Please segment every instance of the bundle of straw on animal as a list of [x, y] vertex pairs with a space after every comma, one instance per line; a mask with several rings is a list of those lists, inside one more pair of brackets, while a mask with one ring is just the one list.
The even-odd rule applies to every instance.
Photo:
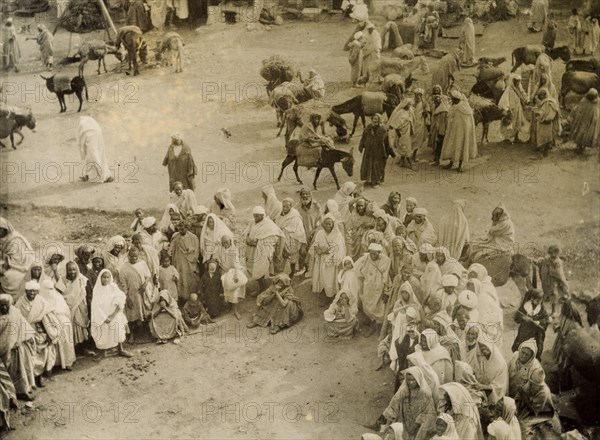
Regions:
[[275, 55], [262, 61], [262, 66], [260, 70], [260, 75], [268, 82], [267, 89], [270, 92], [276, 87], [284, 82], [291, 82], [297, 74], [298, 69], [290, 62], [279, 56]]

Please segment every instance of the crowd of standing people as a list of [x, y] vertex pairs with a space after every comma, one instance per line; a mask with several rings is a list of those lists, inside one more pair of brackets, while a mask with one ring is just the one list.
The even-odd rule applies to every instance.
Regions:
[[[133, 356], [125, 347], [149, 332], [159, 345], [169, 341], [178, 344], [186, 333], [231, 311], [237, 319], [243, 318], [237, 306], [249, 294], [256, 299], [256, 308], [249, 317], [248, 327], [263, 326], [274, 334], [299, 322], [304, 316], [302, 301], [294, 291], [300, 279], [309, 278], [330, 338], [380, 335], [372, 353], [379, 359], [379, 369], [389, 365], [396, 376], [396, 393], [375, 428], [390, 424], [409, 433], [410, 438], [430, 438], [417, 433], [435, 434], [437, 409], [446, 429], [454, 423], [460, 438], [483, 438], [476, 408], [493, 403], [497, 416], [493, 430], [516, 432], [520, 425], [501, 416], [509, 410], [526, 431], [528, 420], [554, 420], [555, 412], [539, 361], [547, 327], [558, 319], [560, 305], [570, 296], [558, 246], [549, 247], [548, 256], [538, 261], [543, 290], [528, 290], [514, 318], [519, 327], [513, 346], [514, 357], [505, 361], [497, 350], [502, 337], [503, 313], [498, 295], [485, 266], [512, 254], [516, 232], [507, 210], [501, 203], [493, 210], [491, 227], [482, 239], [472, 238], [463, 200], [455, 200], [434, 228], [426, 209], [413, 197], [407, 197], [403, 208], [401, 194], [393, 190], [383, 204], [365, 197], [357, 184], [346, 181], [332, 199], [320, 204], [306, 187], [299, 189], [299, 200], [279, 199], [272, 185], [261, 188], [263, 203], [253, 207], [249, 225], [239, 219], [229, 189], [218, 189], [209, 208], [197, 204], [193, 186], [195, 166], [179, 135], [175, 134], [164, 165], [170, 165], [170, 201], [159, 221], [137, 209], [130, 230], [109, 238], [100, 249], [86, 243], [75, 249], [75, 258], [69, 262], [59, 249], [39, 261], [27, 239], [16, 231], [6, 218], [0, 219], [3, 264], [0, 301], [0, 347], [2, 388], [8, 406], [1, 408], [6, 423], [11, 399], [34, 400], [34, 390], [43, 387], [43, 377], [51, 377], [54, 369], [70, 369], [78, 355]], [[456, 412], [456, 405], [473, 405], [472, 413]]]
[[[134, 356], [124, 345], [136, 343], [148, 331], [158, 344], [179, 343], [184, 335], [230, 312], [241, 321], [240, 301], [251, 295], [257, 301], [246, 326], [263, 327], [275, 334], [303, 320], [303, 303], [295, 291], [298, 279], [307, 278], [322, 310], [329, 338], [378, 337], [373, 349], [380, 370], [389, 366], [396, 378], [393, 397], [372, 428], [416, 439], [483, 439], [484, 429], [495, 438], [520, 439], [541, 421], [559, 422], [540, 361], [548, 326], [558, 322], [570, 296], [558, 245], [550, 246], [546, 257], [538, 260], [542, 289], [529, 288], [513, 318], [519, 327], [508, 360], [499, 353], [505, 314], [488, 269], [514, 253], [515, 228], [505, 205], [492, 206], [490, 228], [482, 238], [472, 238], [464, 200], [454, 200], [435, 228], [424, 205], [415, 199], [393, 191], [383, 203], [367, 198], [358, 184], [346, 181], [332, 199], [318, 202], [306, 186], [298, 190], [299, 199], [280, 198], [271, 184], [260, 188], [262, 202], [255, 205], [247, 221], [240, 220], [230, 189], [217, 189], [208, 207], [197, 203], [195, 179], [198, 172], [191, 150], [179, 133], [174, 133], [163, 163], [169, 174], [169, 201], [160, 220], [138, 209], [129, 229], [107, 239], [100, 249], [87, 243], [78, 247], [71, 261], [59, 249], [38, 261], [29, 241], [4, 217], [0, 217], [1, 274], [0, 279], [0, 410], [3, 426], [9, 426], [8, 414], [16, 399], [31, 401], [55, 369], [69, 370], [78, 356]], [[435, 74], [442, 79], [427, 95], [422, 87], [413, 90], [414, 99], [402, 99], [384, 127], [378, 113], [365, 129], [358, 148], [363, 154], [360, 179], [375, 188], [384, 183], [386, 158], [397, 155], [403, 166], [412, 167], [419, 150], [427, 145], [434, 151], [432, 163], [463, 171], [463, 164], [478, 155], [473, 111], [465, 95], [455, 87], [448, 87], [453, 67], [474, 65], [475, 44], [473, 22], [466, 18], [458, 51], [451, 53]], [[523, 102], [534, 97], [536, 104], [531, 132], [532, 143], [540, 147], [551, 146], [560, 127], [560, 112], [553, 95], [550, 71], [541, 66], [530, 96], [521, 88], [519, 75], [513, 75], [501, 99], [512, 111], [511, 125], [506, 130], [507, 140], [518, 140], [523, 127]], [[350, 46], [353, 84], [381, 81], [378, 66], [383, 41], [372, 23], [365, 23], [366, 43], [360, 42], [364, 35], [355, 32]], [[90, 117], [81, 117], [78, 137], [81, 153], [95, 174], [86, 174], [82, 180], [110, 182], [100, 126]], [[597, 91], [591, 88], [572, 114], [572, 132], [580, 149], [595, 144], [600, 122]], [[423, 29], [424, 42], [435, 45], [436, 15], [428, 12]], [[487, 428], [481, 425], [479, 410], [485, 407], [493, 416]], [[45, 64], [51, 68], [51, 52], [46, 51]], [[41, 35], [37, 43], [47, 48], [47, 40]]]

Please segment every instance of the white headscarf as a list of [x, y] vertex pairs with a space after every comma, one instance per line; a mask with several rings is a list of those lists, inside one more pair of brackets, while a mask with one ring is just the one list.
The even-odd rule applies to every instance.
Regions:
[[[210, 259], [217, 249], [218, 244], [223, 236], [226, 235], [230, 237], [234, 237], [231, 231], [227, 226], [217, 215], [210, 213], [207, 217], [200, 236], [200, 248], [203, 258], [203, 262], [205, 263]], [[211, 231], [208, 227], [208, 221], [211, 217], [214, 222], [214, 226]]]
[[262, 193], [266, 196], [265, 209], [267, 215], [271, 220], [276, 221], [277, 217], [281, 214], [282, 210], [282, 203], [277, 197], [274, 189], [272, 185], [267, 185], [262, 188]]
[[454, 420], [451, 415], [446, 413], [442, 413], [437, 418], [443, 420], [446, 424], [446, 428], [444, 432], [441, 436], [435, 435], [431, 440], [461, 440], [457, 431], [456, 426]]
[[339, 290], [335, 296], [334, 299], [328, 309], [324, 311], [324, 319], [329, 322], [333, 322], [336, 317], [336, 310], [340, 307], [338, 304], [342, 293], [346, 294], [349, 300], [349, 310], [351, 317], [355, 317], [358, 312], [358, 298], [355, 292], [347, 291], [348, 292]]
[[232, 196], [231, 191], [227, 188], [221, 188], [217, 190], [216, 194], [217, 198], [221, 201], [225, 208], [235, 213], [235, 208], [232, 202]]
[[176, 213], [180, 214], [178, 207], [173, 203], [168, 203], [165, 208], [163, 215], [159, 224], [159, 228], [162, 232], [162, 230], [166, 230], [171, 223], [171, 219], [170, 212], [171, 210]]
[[[126, 300], [126, 296], [124, 292], [122, 292], [114, 281], [112, 273], [107, 269], [103, 269], [99, 274], [93, 289], [93, 294], [91, 308], [91, 326], [97, 330], [104, 324], [109, 315], [114, 310], [114, 306], [118, 305], [124, 308]], [[109, 282], [106, 286], [102, 285], [101, 279], [104, 273], [109, 273], [110, 278]]]

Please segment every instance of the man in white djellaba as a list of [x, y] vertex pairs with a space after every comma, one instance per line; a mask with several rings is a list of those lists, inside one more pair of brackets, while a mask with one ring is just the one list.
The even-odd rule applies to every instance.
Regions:
[[92, 117], [86, 116], [81, 116], [78, 129], [78, 143], [81, 159], [83, 163], [83, 170], [80, 179], [85, 182], [106, 183], [112, 182], [113, 178], [109, 169], [104, 147], [104, 141], [101, 127]]

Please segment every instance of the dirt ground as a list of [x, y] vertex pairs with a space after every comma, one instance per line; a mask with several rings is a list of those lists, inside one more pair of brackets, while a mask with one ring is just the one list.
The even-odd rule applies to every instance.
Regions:
[[[119, 71], [97, 76], [92, 62], [85, 68], [91, 96], [81, 113], [95, 117], [104, 129], [107, 153], [115, 174], [115, 184], [100, 185], [78, 183], [81, 168], [75, 140], [78, 116], [72, 99], [66, 114], [58, 114], [58, 103], [44, 90], [35, 42], [20, 42], [24, 55], [22, 74], [3, 76], [4, 92], [9, 104], [30, 105], [39, 122], [35, 134], [24, 129], [26, 139], [16, 151], [0, 151], [0, 199], [4, 202], [3, 213], [28, 237], [43, 258], [55, 244], [70, 252], [78, 242], [102, 243], [109, 236], [127, 231], [134, 209], [140, 207], [157, 217], [168, 200], [167, 172], [161, 165], [172, 132], [179, 130], [192, 149], [200, 171], [196, 193], [199, 203], [209, 204], [215, 189], [225, 186], [232, 190], [241, 220], [250, 217], [249, 209], [260, 201], [260, 186], [273, 182], [284, 154], [283, 139], [276, 139], [275, 114], [268, 104], [259, 71], [262, 59], [278, 54], [295, 61], [305, 74], [314, 67], [328, 83], [327, 103], [339, 103], [358, 92], [349, 88], [349, 65], [342, 45], [355, 26], [349, 22], [289, 22], [280, 27], [248, 31], [245, 24], [213, 26], [181, 31], [187, 44], [183, 74], [174, 74], [172, 68], [147, 68], [135, 79]], [[133, 360], [80, 358], [70, 373], [58, 374], [38, 396], [32, 407], [13, 417], [17, 429], [7, 439], [78, 438], [239, 438], [356, 439], [383, 410], [391, 396], [392, 371], [376, 372], [376, 337], [334, 342], [325, 337], [322, 315], [306, 282], [296, 281], [296, 289], [304, 304], [305, 320], [276, 336], [244, 327], [255, 306], [250, 296], [242, 305], [242, 321], [228, 315], [215, 325], [183, 339], [181, 345], [138, 345], [132, 348], [136, 355]], [[576, 157], [570, 144], [555, 149], [546, 160], [537, 161], [530, 146], [502, 144], [498, 128], [493, 124], [489, 144], [480, 147], [480, 157], [461, 175], [428, 167], [429, 151], [422, 152], [418, 170], [413, 173], [388, 162], [385, 186], [365, 191], [367, 196], [382, 203], [392, 189], [417, 198], [428, 209], [434, 225], [455, 198], [465, 198], [472, 236], [482, 236], [489, 224], [491, 211], [500, 200], [506, 205], [516, 227], [516, 240], [527, 255], [540, 255], [551, 241], [563, 245], [568, 276], [575, 291], [598, 292], [599, 231], [600, 207], [597, 150], [584, 158]], [[477, 56], [509, 56], [514, 47], [540, 42], [541, 34], [528, 34], [523, 20], [491, 24], [477, 40]], [[290, 168], [281, 183], [274, 184], [279, 197], [295, 196], [298, 188]], [[335, 193], [334, 183], [325, 170], [314, 197], [323, 203]], [[505, 309], [504, 353], [508, 355], [516, 330], [512, 321], [513, 307]], [[513, 306], [520, 300], [515, 285], [509, 282], [499, 293]], [[67, 54], [69, 34], [58, 32], [56, 60]], [[460, 84], [472, 84], [474, 69], [466, 69], [457, 77]], [[419, 83], [428, 87], [430, 76], [417, 72]], [[441, 48], [455, 47], [457, 40], [440, 40]], [[362, 127], [344, 149], [357, 146]], [[314, 171], [302, 171], [303, 181], [311, 183]], [[554, 78], [559, 78], [564, 66], [556, 61]], [[346, 176], [340, 167], [338, 176], [342, 182], [358, 178]], [[116, 59], [108, 57], [109, 71], [116, 66]], [[566, 35], [560, 33], [558, 45], [566, 43]], [[76, 74], [76, 64], [62, 70]], [[355, 151], [356, 174], [361, 160]], [[151, 46], [158, 33], [147, 36]], [[554, 341], [549, 329], [547, 347]], [[510, 61], [501, 66], [509, 71]]]

